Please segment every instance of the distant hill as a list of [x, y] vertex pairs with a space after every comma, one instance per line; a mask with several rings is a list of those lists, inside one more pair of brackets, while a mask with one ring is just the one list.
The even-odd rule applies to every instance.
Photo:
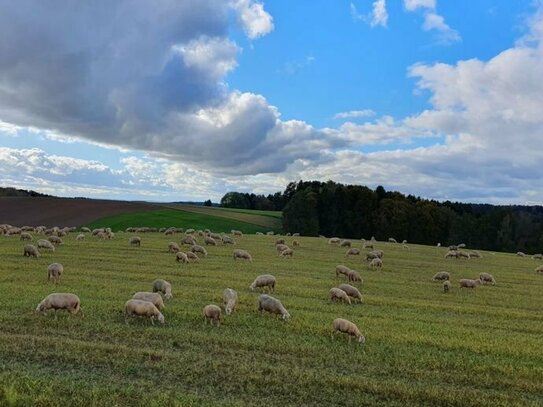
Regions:
[[0, 187], [0, 197], [50, 197], [50, 195], [40, 193], [32, 190], [28, 190], [18, 189], [11, 187]]

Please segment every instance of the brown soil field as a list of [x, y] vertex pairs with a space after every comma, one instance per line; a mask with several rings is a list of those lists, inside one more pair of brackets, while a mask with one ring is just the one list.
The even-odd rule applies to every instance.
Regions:
[[34, 197], [0, 197], [0, 224], [6, 223], [16, 226], [35, 226], [42, 225], [48, 227], [57, 226], [61, 227], [68, 226], [80, 226], [100, 218], [128, 212], [139, 212], [160, 209], [160, 206], [148, 203], [72, 198]]

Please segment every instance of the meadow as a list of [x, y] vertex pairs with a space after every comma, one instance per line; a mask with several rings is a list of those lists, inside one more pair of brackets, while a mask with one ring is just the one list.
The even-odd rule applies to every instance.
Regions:
[[[443, 248], [412, 245], [406, 250], [400, 245], [377, 242], [376, 247], [385, 251], [383, 271], [369, 270], [360, 255], [345, 259], [345, 249], [328, 245], [326, 239], [301, 237], [293, 259], [278, 258], [274, 246], [276, 236], [243, 235], [234, 247], [251, 251], [253, 263], [232, 260], [233, 246], [208, 247], [209, 255], [196, 263], [178, 265], [167, 251], [168, 242], [182, 238], [153, 233], [142, 235], [142, 247], [130, 247], [127, 240], [132, 234], [120, 232], [108, 242], [89, 237], [79, 243], [72, 233], [54, 253], [43, 251], [39, 259], [24, 258], [18, 237], [0, 237], [0, 406], [323, 406], [541, 406], [543, 402], [543, 313], [543, 274], [533, 272], [540, 262], [512, 254], [482, 252], [482, 259], [445, 259]], [[126, 326], [122, 314], [123, 305], [136, 291], [150, 290], [153, 279], [162, 278], [172, 282], [174, 298], [165, 305], [165, 324], [152, 326], [148, 320], [133, 320]], [[267, 273], [277, 276], [275, 296], [281, 300], [292, 316], [288, 322], [269, 315], [259, 315], [256, 309], [258, 295], [247, 288], [257, 275]], [[328, 301], [328, 290], [344, 281], [335, 277], [334, 269], [342, 263], [362, 273], [364, 305], [335, 304]], [[33, 312], [40, 300], [52, 292], [73, 292], [81, 298], [84, 317], [62, 314], [39, 316]], [[222, 304], [222, 291], [229, 286], [239, 292], [238, 311], [224, 318], [221, 327], [205, 325], [200, 314], [204, 304]], [[340, 316], [356, 323], [367, 339], [363, 346], [341, 335], [330, 338], [331, 321]], [[497, 286], [480, 286], [473, 290], [457, 288], [459, 278], [475, 278], [481, 271], [493, 273]], [[58, 287], [46, 281], [47, 264], [60, 261], [66, 270]], [[435, 272], [444, 270], [451, 272], [453, 287], [449, 294], [442, 293], [441, 284], [429, 281]]]

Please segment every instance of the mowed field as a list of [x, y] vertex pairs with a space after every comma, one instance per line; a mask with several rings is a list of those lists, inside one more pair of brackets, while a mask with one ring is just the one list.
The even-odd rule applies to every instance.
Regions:
[[[376, 243], [385, 252], [383, 271], [369, 271], [359, 255], [346, 260], [345, 249], [329, 245], [323, 238], [297, 238], [301, 244], [292, 259], [278, 258], [274, 246], [275, 236], [243, 235], [234, 247], [249, 250], [255, 259], [252, 263], [232, 260], [233, 246], [208, 247], [209, 256], [191, 264], [177, 264], [167, 250], [168, 241], [181, 239], [156, 233], [142, 235], [142, 247], [129, 247], [129, 233], [119, 233], [109, 242], [87, 237], [85, 242], [75, 241], [75, 234], [64, 238], [65, 244], [53, 253], [43, 251], [39, 259], [24, 258], [18, 237], [0, 237], [0, 405], [69, 406], [326, 406], [541, 406], [543, 402], [543, 274], [534, 273], [537, 261], [508, 254], [482, 252], [483, 259], [443, 259], [444, 249]], [[165, 324], [152, 326], [149, 320], [133, 320], [126, 326], [122, 314], [123, 305], [134, 292], [148, 290], [156, 277], [172, 282], [174, 298], [165, 305]], [[274, 296], [281, 300], [292, 316], [289, 321], [256, 312], [258, 293], [249, 292], [248, 286], [258, 274], [271, 273], [278, 279]], [[365, 302], [361, 305], [335, 304], [328, 300], [328, 290], [344, 281], [335, 277], [334, 268], [342, 263], [362, 273], [364, 281], [361, 287]], [[81, 298], [84, 318], [65, 314], [38, 316], [33, 312], [40, 300], [52, 292], [73, 292]], [[222, 291], [229, 286], [240, 293], [237, 312], [224, 318], [221, 327], [205, 326], [200, 312], [205, 304], [222, 303]], [[367, 339], [363, 346], [340, 335], [330, 339], [331, 321], [340, 316], [356, 323]], [[473, 290], [457, 288], [459, 278], [475, 278], [482, 271], [494, 274], [497, 286], [480, 286]], [[60, 286], [45, 282], [47, 264], [60, 261], [66, 269]], [[441, 284], [429, 281], [435, 272], [444, 270], [451, 272], [453, 287], [449, 294], [441, 293]]]

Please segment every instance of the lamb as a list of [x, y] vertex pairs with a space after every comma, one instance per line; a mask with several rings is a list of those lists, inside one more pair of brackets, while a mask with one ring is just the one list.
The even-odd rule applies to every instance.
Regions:
[[237, 303], [238, 297], [238, 295], [236, 291], [230, 288], [228, 288], [223, 291], [223, 302], [225, 310], [226, 315], [230, 315], [235, 309]]
[[38, 305], [35, 311], [44, 315], [45, 315], [47, 311], [51, 309], [55, 310], [65, 310], [74, 315], [81, 311], [82, 314], [81, 302], [78, 296], [74, 294], [70, 293], [52, 293], [43, 299]]
[[274, 291], [275, 287], [276, 281], [275, 277], [273, 275], [265, 274], [266, 275], [261, 275], [257, 277], [249, 287], [250, 290], [253, 291], [257, 288], [267, 288], [269, 292], [270, 291]]
[[194, 253], [190, 251], [185, 253], [189, 261], [192, 260], [195, 262], [199, 261], [199, 257]]
[[23, 255], [26, 257], [30, 257], [39, 258], [40, 256], [40, 254], [38, 250], [34, 245], [28, 244], [24, 246]]
[[448, 293], [451, 287], [451, 284], [449, 280], [445, 280], [447, 281], [444, 281], [442, 287], [443, 285], [443, 291], [444, 293]]
[[203, 318], [206, 324], [207, 324], [208, 319], [210, 321], [211, 325], [213, 325], [215, 321], [219, 327], [220, 325], [221, 309], [219, 306], [212, 304], [209, 305], [206, 305], [203, 309]]
[[287, 249], [289, 249], [289, 247], [287, 245], [283, 244], [276, 244], [276, 250], [278, 254], [279, 254], [283, 251]]
[[180, 248], [178, 244], [174, 242], [169, 242], [168, 247], [168, 252], [171, 253], [178, 253], [180, 250]]
[[187, 263], [189, 262], [188, 255], [183, 252], [180, 251], [176, 253], [176, 262]]
[[162, 297], [159, 293], [155, 292], [136, 292], [133, 296], [132, 298], [134, 299], [151, 302], [152, 304], [160, 310], [164, 310], [164, 303]]
[[141, 246], [141, 238], [137, 236], [134, 236], [129, 238], [129, 244], [133, 246]]
[[280, 253], [281, 258], [282, 257], [293, 257], [293, 253], [294, 253], [293, 249], [289, 248], [288, 248], [284, 250]]
[[445, 271], [444, 271], [436, 273], [432, 278], [432, 281], [441, 281], [450, 280], [450, 273]]
[[33, 239], [32, 235], [30, 233], [26, 232], [22, 232], [20, 235], [20, 240], [23, 241], [32, 241]]
[[235, 244], [235, 240], [230, 237], [226, 235], [222, 236], [222, 243], [225, 244]]
[[39, 239], [37, 243], [38, 248], [42, 248], [47, 249], [54, 251], [55, 251], [55, 247], [50, 241], [42, 239]]
[[379, 258], [373, 258], [369, 264], [369, 267], [373, 268], [377, 268], [381, 269], [382, 267], [382, 260]]
[[204, 257], [207, 257], [208, 254], [206, 249], [203, 247], [199, 245], [192, 245], [190, 251], [194, 253], [199, 253], [203, 254]]
[[76, 238], [77, 241], [80, 241], [85, 239], [85, 235], [83, 234], [78, 234]]
[[216, 246], [217, 245], [216, 240], [209, 236], [207, 236], [204, 239], [205, 246], [206, 245]]
[[328, 243], [331, 244], [338, 244], [340, 243], [340, 239], [336, 237], [333, 237], [329, 239]]
[[164, 297], [167, 301], [173, 297], [172, 292], [172, 288], [170, 283], [162, 279], [157, 279], [153, 281], [153, 292], [161, 292], [164, 296]]
[[286, 241], [285, 243], [285, 239], [281, 238], [282, 239], [277, 239], [275, 243], [277, 245], [275, 246], [280, 245], [285, 245]]
[[339, 245], [341, 247], [351, 247], [352, 243], [350, 240], [342, 240]]
[[262, 293], [259, 297], [258, 310], [261, 314], [263, 310], [274, 314], [278, 314], [282, 315], [282, 320], [288, 320], [290, 317], [290, 315], [286, 309], [279, 300], [271, 296]]
[[532, 259], [541, 260], [543, 260], [543, 254], [534, 254], [532, 257]]
[[495, 279], [491, 274], [482, 272], [484, 273], [480, 273], [479, 278], [479, 279], [481, 282], [481, 284], [488, 284], [495, 285], [496, 283]]
[[350, 305], [351, 305], [351, 301], [349, 297], [346, 292], [339, 288], [331, 288], [329, 291], [329, 296], [331, 301], [337, 301], [341, 302], [342, 301], [346, 302]]
[[478, 285], [482, 283], [481, 282], [479, 279], [474, 280], [472, 279], [462, 279], [459, 281], [460, 287], [461, 288], [474, 288]]
[[61, 238], [57, 236], [51, 236], [46, 239], [54, 245], [58, 246], [63, 245], [63, 242]]
[[62, 273], [63, 275], [64, 268], [63, 270], [63, 265], [59, 263], [53, 263], [48, 266], [48, 281], [52, 279], [56, 285], [60, 280]]
[[360, 255], [360, 249], [356, 248], [349, 248], [346, 253], [346, 256], [359, 255]]
[[353, 323], [345, 319], [338, 318], [333, 321], [332, 326], [332, 331], [331, 336], [334, 340], [336, 332], [346, 333], [349, 338], [349, 344], [353, 335], [359, 343], [364, 344], [365, 342], [365, 337], [361, 333], [357, 326]]
[[137, 299], [130, 299], [125, 303], [124, 312], [125, 323], [128, 324], [128, 317], [149, 317], [153, 326], [156, 318], [160, 323], [164, 323], [164, 316], [155, 305], [151, 302]]
[[362, 279], [359, 274], [359, 273], [353, 270], [349, 270], [346, 275], [348, 279], [349, 282], [358, 282], [362, 283]]
[[348, 296], [358, 300], [358, 302], [363, 303], [363, 297], [359, 290], [355, 287], [348, 284], [342, 284], [338, 286], [338, 288], [344, 291]]
[[252, 257], [247, 251], [240, 249], [238, 249], [233, 251], [233, 259], [236, 260], [239, 258], [240, 259], [244, 259], [249, 261], [252, 262]]
[[336, 278], [337, 277], [341, 274], [345, 275], [346, 277], [351, 268], [349, 268], [343, 265], [338, 265], [335, 270], [336, 274]]

